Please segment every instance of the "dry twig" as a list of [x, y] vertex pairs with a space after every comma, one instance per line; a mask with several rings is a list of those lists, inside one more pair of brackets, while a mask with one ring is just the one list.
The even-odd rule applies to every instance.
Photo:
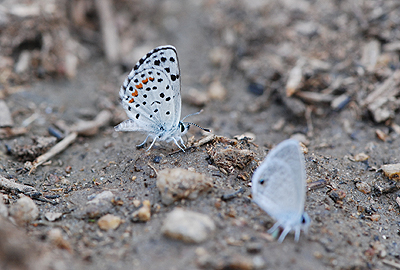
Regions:
[[32, 164], [32, 168], [30, 168], [30, 170], [29, 174], [33, 172], [36, 168], [57, 154], [61, 152], [70, 144], [77, 138], [77, 132], [73, 132], [67, 136], [61, 141], [54, 146], [46, 153], [38, 157]]
[[36, 189], [30, 186], [25, 185], [17, 183], [14, 181], [6, 178], [2, 176], [0, 176], [0, 189], [2, 189], [10, 191], [14, 191], [19, 193], [23, 193], [27, 195], [35, 193], [37, 193]]
[[96, 0], [95, 2], [97, 10], [100, 20], [102, 36], [103, 36], [104, 51], [108, 61], [112, 63], [116, 63], [119, 59], [119, 38], [117, 29], [114, 17], [112, 13], [112, 1], [106, 0]]

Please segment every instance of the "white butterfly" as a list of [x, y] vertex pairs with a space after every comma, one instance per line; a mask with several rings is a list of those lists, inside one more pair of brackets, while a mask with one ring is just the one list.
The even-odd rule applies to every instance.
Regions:
[[[143, 143], [136, 147], [140, 147], [144, 145], [149, 137], [154, 139], [147, 151], [154, 145], [156, 139], [169, 142], [174, 141], [177, 146], [184, 151], [185, 146], [182, 137], [188, 130], [190, 125], [194, 125], [200, 127], [194, 123], [182, 122], [185, 118], [194, 114], [188, 115], [180, 121], [181, 109], [181, 95], [180, 91], [181, 83], [179, 63], [176, 48], [170, 45], [157, 47], [148, 53], [138, 61], [124, 82], [119, 92], [122, 105], [130, 119], [126, 120], [115, 127], [115, 131], [137, 131], [147, 133], [148, 135]], [[182, 144], [183, 148], [178, 144], [178, 140]], [[201, 128], [206, 131], [210, 130]]]
[[295, 231], [295, 241], [299, 240], [301, 229], [307, 231], [310, 221], [310, 219], [304, 210], [304, 206], [306, 193], [306, 174], [304, 157], [297, 140], [290, 139], [282, 142], [272, 149], [262, 163], [256, 170], [252, 178], [252, 196], [254, 201], [266, 212], [277, 221], [267, 233], [272, 233], [278, 229], [278, 227], [282, 227], [283, 231], [277, 241], [282, 242], [288, 233], [293, 230]]

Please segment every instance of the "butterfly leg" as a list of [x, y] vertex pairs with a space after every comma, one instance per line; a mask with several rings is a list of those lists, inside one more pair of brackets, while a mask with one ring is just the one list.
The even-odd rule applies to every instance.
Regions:
[[[172, 138], [176, 145], [184, 152], [186, 151], [178, 144], [177, 140], [173, 137], [174, 138]], [[185, 148], [186, 148], [184, 144], [182, 143]], [[180, 139], [182, 140], [181, 137]]]
[[180, 136], [179, 140], [180, 138], [180, 141], [184, 148], [186, 148], [186, 147], [182, 138]]
[[295, 241], [298, 242], [299, 241], [300, 233], [300, 229], [298, 226], [295, 230]]
[[279, 222], [276, 222], [268, 231], [269, 234], [272, 234], [273, 233], [279, 228], [280, 224]]
[[150, 135], [150, 133], [146, 138], [141, 144], [135, 146], [138, 148], [142, 147], [146, 142]]
[[149, 151], [151, 149], [155, 142], [156, 141], [156, 137], [155, 136], [150, 146], [146, 151]]
[[281, 244], [288, 233], [289, 233], [291, 229], [289, 228], [285, 228], [278, 239], [278, 240]]

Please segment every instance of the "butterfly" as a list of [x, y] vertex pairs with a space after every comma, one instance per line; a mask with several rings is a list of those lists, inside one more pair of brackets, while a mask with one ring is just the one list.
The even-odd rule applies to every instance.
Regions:
[[180, 149], [184, 151], [185, 145], [181, 137], [187, 133], [190, 125], [196, 126], [210, 133], [210, 130], [189, 122], [183, 122], [184, 118], [200, 113], [200, 112], [189, 115], [180, 120], [181, 112], [181, 77], [177, 52], [175, 47], [170, 45], [158, 47], [152, 50], [139, 60], [128, 75], [120, 89], [119, 94], [122, 105], [126, 112], [129, 119], [124, 121], [115, 127], [115, 131], [138, 131], [148, 134], [143, 143], [136, 147], [140, 147], [144, 145], [149, 137], [153, 139], [148, 152], [157, 140], [169, 142], [173, 141]]
[[295, 241], [299, 240], [301, 230], [306, 231], [310, 223], [310, 219], [304, 209], [306, 193], [306, 174], [304, 157], [297, 140], [290, 139], [282, 142], [272, 149], [260, 166], [255, 171], [252, 178], [252, 197], [254, 201], [258, 205], [272, 217], [278, 221], [273, 226], [267, 233], [272, 233], [280, 227], [284, 229], [277, 241], [282, 242], [288, 233], [293, 230], [295, 231]]

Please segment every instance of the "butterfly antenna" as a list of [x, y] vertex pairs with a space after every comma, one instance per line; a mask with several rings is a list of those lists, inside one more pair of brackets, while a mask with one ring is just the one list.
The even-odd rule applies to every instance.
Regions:
[[182, 121], [188, 117], [199, 114], [203, 112], [203, 109], [198, 112], [190, 114], [184, 117], [181, 121], [184, 122]]
[[197, 127], [207, 132], [211, 132], [211, 130], [209, 129], [204, 128], [194, 123], [188, 122], [184, 122], [190, 125], [196, 126]]

